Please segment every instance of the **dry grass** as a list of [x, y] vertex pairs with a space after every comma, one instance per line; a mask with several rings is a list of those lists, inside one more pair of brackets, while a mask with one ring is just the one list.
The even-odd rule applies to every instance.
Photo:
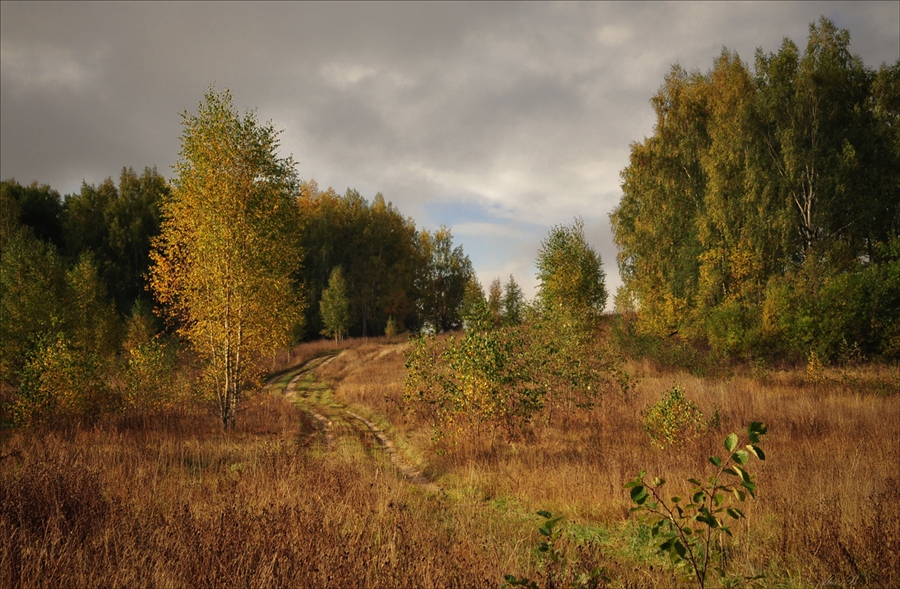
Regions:
[[[703, 379], [684, 373], [663, 371], [646, 362], [628, 365], [639, 381], [631, 399], [608, 398], [603, 407], [534, 424], [532, 441], [510, 445], [489, 432], [433, 442], [429, 424], [415, 421], [402, 410], [405, 343], [347, 341], [344, 353], [317, 369], [319, 377], [332, 383], [335, 401], [359, 411], [388, 432], [401, 450], [442, 486], [446, 493], [428, 493], [401, 479], [383, 454], [358, 430], [341, 443], [355, 451], [322, 451], [310, 416], [281, 397], [262, 393], [249, 398], [235, 433], [223, 434], [215, 417], [174, 414], [137, 423], [107, 423], [90, 430], [22, 430], [3, 442], [0, 463], [0, 586], [5, 587], [297, 587], [498, 586], [504, 573], [533, 576], [546, 584], [552, 572], [534, 553], [538, 508], [565, 515], [568, 523], [560, 548], [571, 566], [554, 578], [557, 583], [571, 581], [575, 572], [601, 566], [613, 587], [668, 587], [680, 582], [651, 550], [646, 528], [634, 521], [623, 485], [642, 469], [676, 482], [705, 472], [707, 455], [722, 452], [721, 438], [752, 420], [767, 422], [770, 433], [762, 440], [768, 461], [750, 463], [759, 483], [759, 499], [750, 504], [730, 565], [736, 574], [766, 573], [764, 585], [776, 587], [900, 586], [900, 479], [900, 399], [896, 367], [828, 371], [813, 383], [801, 371], [761, 374], [750, 372]], [[708, 414], [719, 409], [720, 428], [675, 453], [655, 450], [641, 429], [640, 412], [675, 383]], [[280, 359], [284, 368], [328, 352], [333, 345], [301, 346]]]
[[[536, 423], [529, 443], [507, 444], [501, 435], [470, 433], [432, 443], [429, 424], [411, 422], [402, 411], [403, 347], [383, 348], [372, 346], [348, 351], [319, 371], [321, 377], [336, 381], [335, 396], [343, 402], [365, 406], [395, 426], [395, 433], [429, 474], [457, 500], [474, 499], [523, 514], [545, 509], [566, 515], [576, 530], [595, 529], [600, 536], [612, 532], [603, 547], [605, 568], [622, 584], [668, 586], [674, 580], [662, 574], [636, 575], [630, 567], [648, 557], [645, 551], [629, 549], [634, 522], [627, 511], [632, 505], [622, 486], [642, 469], [671, 481], [673, 495], [679, 481], [708, 472], [707, 456], [723, 453], [722, 440], [730, 431], [743, 432], [750, 421], [767, 422], [770, 433], [762, 440], [769, 459], [750, 464], [760, 483], [759, 499], [748, 505], [744, 537], [731, 559], [734, 572], [748, 576], [766, 573], [770, 584], [796, 586], [900, 586], [900, 394], [900, 376], [896, 368], [874, 366], [827, 370], [812, 382], [802, 370], [768, 373], [746, 370], [715, 378], [699, 378], [687, 373], [662, 370], [648, 362], [630, 363], [628, 369], [639, 381], [630, 399], [608, 398], [603, 406], [589, 412], [566, 414], [552, 423]], [[678, 450], [661, 451], [653, 448], [641, 427], [641, 410], [658, 400], [676, 381], [710, 418], [718, 410], [721, 424], [694, 443]]]
[[4, 587], [314, 587], [483, 586], [496, 584], [498, 570], [527, 568], [529, 555], [509, 532], [530, 527], [527, 521], [498, 519], [488, 510], [453, 503], [439, 495], [425, 493], [399, 479], [379, 454], [362, 452], [357, 457], [313, 452], [309, 443], [313, 430], [308, 418], [280, 398], [258, 397], [247, 411], [237, 434], [223, 435], [215, 419], [205, 418], [151, 431], [108, 427], [70, 433], [24, 431], [6, 442], [5, 453], [16, 452], [0, 463], [0, 584]]
[[366, 338], [343, 339], [340, 343], [336, 343], [332, 340], [326, 339], [299, 344], [288, 350], [279, 351], [273, 360], [272, 373], [277, 374], [302, 365], [312, 359], [326, 355], [330, 355], [345, 350], [368, 346], [376, 346], [401, 343], [406, 343], [406, 335], [390, 337], [383, 336]]

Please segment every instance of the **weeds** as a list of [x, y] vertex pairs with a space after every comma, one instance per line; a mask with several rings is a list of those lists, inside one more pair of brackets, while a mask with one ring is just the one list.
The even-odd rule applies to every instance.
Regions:
[[[562, 535], [562, 524], [563, 516], [556, 516], [547, 510], [541, 510], [536, 513], [544, 519], [537, 531], [543, 538], [537, 548], [538, 554], [542, 556], [547, 582], [546, 587], [550, 588], [555, 587], [560, 580], [569, 577], [575, 577], [567, 586], [573, 589], [584, 589], [598, 586], [602, 582], [609, 582], [605, 568], [597, 567], [588, 572], [577, 573], [571, 570], [572, 565], [566, 561], [566, 555], [557, 549], [557, 545]], [[501, 588], [523, 587], [527, 589], [539, 589], [537, 582], [527, 577], [518, 578], [514, 575], [506, 574]]]

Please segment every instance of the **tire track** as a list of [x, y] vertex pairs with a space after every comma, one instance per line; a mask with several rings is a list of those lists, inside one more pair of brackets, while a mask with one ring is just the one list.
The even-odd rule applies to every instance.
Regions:
[[[323, 448], [330, 450], [335, 447], [335, 441], [332, 431], [333, 425], [332, 421], [314, 409], [308, 407], [306, 410], [314, 419], [316, 423], [316, 427], [322, 439]], [[299, 374], [288, 383], [284, 394], [296, 398], [300, 397], [297, 390], [301, 380], [306, 374]], [[304, 394], [302, 398], [307, 398]]]
[[[331, 392], [328, 387], [316, 380], [313, 371], [334, 359], [336, 355], [313, 359], [295, 370], [271, 379], [267, 385], [272, 389], [277, 389], [281, 384], [283, 395], [296, 402], [302, 402], [303, 407], [314, 419], [322, 441], [322, 448], [327, 451], [334, 451], [337, 447], [336, 430], [352, 429], [372, 436], [378, 445], [387, 455], [391, 463], [401, 476], [411, 483], [430, 492], [442, 492], [441, 487], [427, 477], [406, 460], [398, 450], [388, 435], [375, 424], [364, 417], [334, 402], [327, 403], [323, 393]], [[334, 420], [322, 413], [329, 413], [329, 409], [338, 413], [335, 417], [346, 427], [335, 428]], [[350, 420], [360, 423], [365, 428], [352, 428]]]
[[406, 479], [422, 488], [432, 492], [440, 492], [442, 488], [429, 479], [420, 471], [407, 462], [397, 451], [391, 439], [373, 423], [355, 413], [345, 409], [344, 413], [364, 424], [375, 438], [380, 445], [388, 455], [393, 465]]

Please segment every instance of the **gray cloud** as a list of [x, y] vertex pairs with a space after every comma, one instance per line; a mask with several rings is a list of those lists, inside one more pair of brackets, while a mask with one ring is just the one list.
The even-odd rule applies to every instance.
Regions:
[[[259, 117], [284, 130], [283, 149], [294, 153], [302, 176], [339, 190], [352, 185], [371, 198], [378, 190], [424, 227], [457, 223], [461, 240], [483, 278], [514, 273], [528, 293], [534, 292], [533, 261], [539, 243], [551, 226], [580, 215], [605, 262], [610, 287], [619, 284], [607, 216], [619, 199], [619, 172], [627, 163], [629, 144], [652, 133], [653, 115], [648, 102], [674, 62], [688, 69], [706, 70], [725, 45], [751, 64], [756, 47], [775, 52], [785, 36], [804, 46], [809, 24], [823, 14], [851, 31], [854, 51], [871, 67], [900, 58], [900, 6], [896, 2], [592, 3], [3, 3], [0, 7], [0, 177], [47, 182], [64, 193], [77, 190], [82, 179], [94, 184], [126, 167], [156, 166], [167, 176], [178, 155], [181, 111], [194, 110], [210, 84], [231, 89], [237, 105], [257, 108]], [[476, 218], [443, 219], [453, 206], [478, 213]]]

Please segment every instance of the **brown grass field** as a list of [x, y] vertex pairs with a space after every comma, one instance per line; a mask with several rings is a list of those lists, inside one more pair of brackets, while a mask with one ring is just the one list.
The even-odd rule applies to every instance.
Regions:
[[[638, 384], [628, 396], [611, 395], [598, 407], [533, 424], [533, 437], [512, 444], [486, 430], [433, 441], [431, 426], [412, 417], [403, 407], [404, 341], [345, 341], [342, 353], [316, 370], [318, 411], [333, 419], [337, 444], [325, 448], [305, 397], [292, 403], [277, 388], [248, 396], [235, 433], [224, 434], [217, 419], [201, 407], [148, 418], [107, 420], [89, 429], [18, 430], [7, 434], [0, 450], [0, 587], [500, 587], [505, 573], [533, 578], [539, 586], [568, 587], [585, 571], [600, 570], [599, 587], [692, 587], [652, 546], [648, 528], [634, 513], [624, 485], [641, 471], [668, 479], [673, 494], [687, 477], [706, 478], [709, 455], [723, 453], [722, 440], [730, 431], [743, 432], [750, 421], [765, 421], [770, 431], [761, 441], [768, 460], [749, 463], [759, 485], [757, 499], [743, 505], [747, 519], [734, 527], [736, 540], [727, 552], [729, 572], [736, 577], [766, 575], [757, 583], [765, 587], [899, 587], [900, 579], [900, 379], [896, 365], [827, 369], [811, 378], [802, 370], [763, 373], [738, 368], [707, 378], [662, 369], [647, 361], [626, 364]], [[654, 449], [641, 426], [641, 411], [675, 383], [709, 416], [718, 409], [720, 425], [677, 451]], [[397, 451], [442, 488], [432, 493], [402, 477], [365, 427], [341, 416], [347, 408], [376, 424], [394, 441]], [[536, 552], [540, 508], [566, 517], [558, 547], [563, 561], [552, 564]], [[335, 349], [332, 343], [304, 344], [276, 359], [279, 372]]]

